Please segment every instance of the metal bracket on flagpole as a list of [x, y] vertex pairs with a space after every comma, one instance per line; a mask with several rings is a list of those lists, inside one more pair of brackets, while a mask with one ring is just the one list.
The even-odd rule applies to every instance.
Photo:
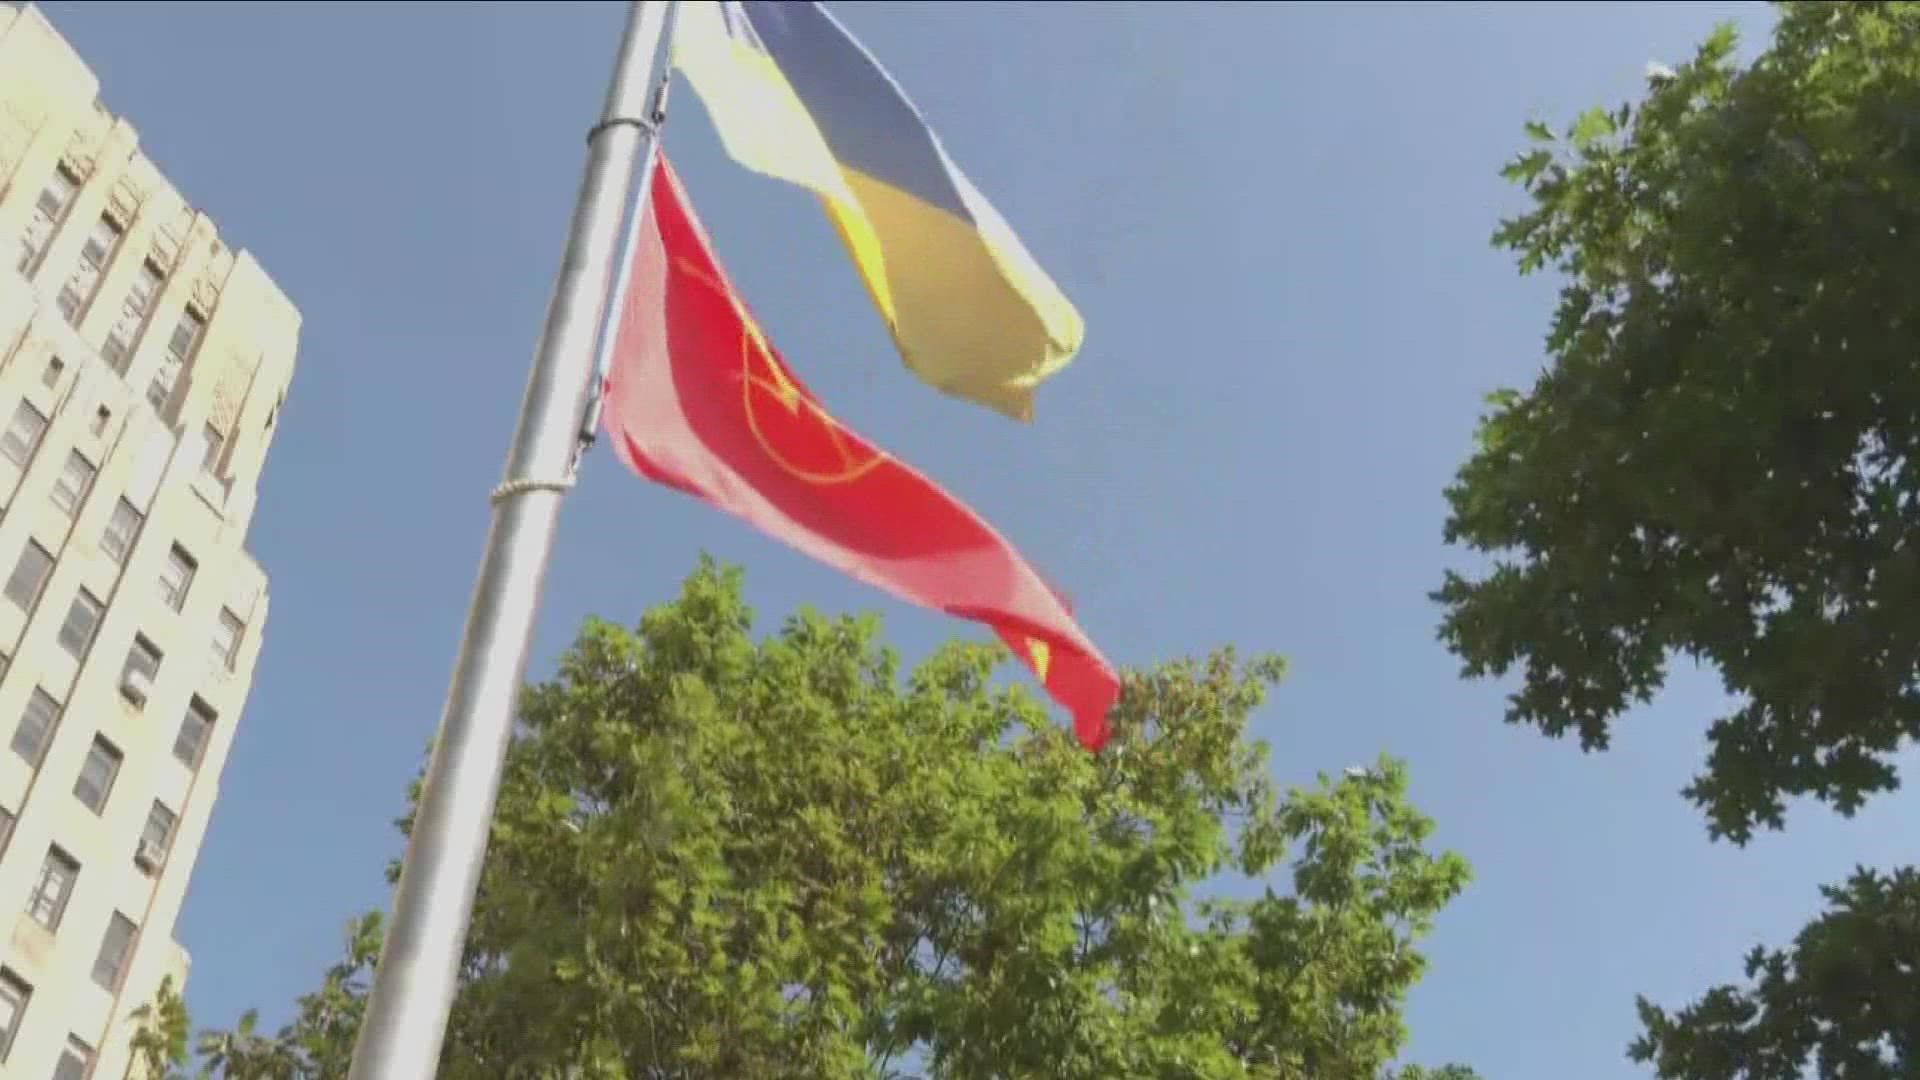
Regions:
[[644, 137], [657, 138], [660, 126], [656, 120], [650, 117], [616, 117], [595, 124], [587, 133], [586, 139], [589, 144], [602, 132], [611, 128], [621, 126], [634, 126]]

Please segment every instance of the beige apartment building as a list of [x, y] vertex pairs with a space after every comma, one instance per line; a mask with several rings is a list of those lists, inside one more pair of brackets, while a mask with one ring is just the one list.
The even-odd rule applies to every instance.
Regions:
[[300, 320], [296, 309], [249, 255], [223, 245], [211, 220], [191, 207], [141, 152], [134, 127], [97, 104], [97, 77], [35, 7], [0, 3], [0, 741], [0, 1079], [63, 1080], [130, 1075], [132, 1012], [153, 998], [164, 976], [184, 985], [188, 959], [172, 932], [219, 788], [219, 779], [249, 688], [268, 607], [265, 574], [243, 548], [261, 469], [293, 368]]

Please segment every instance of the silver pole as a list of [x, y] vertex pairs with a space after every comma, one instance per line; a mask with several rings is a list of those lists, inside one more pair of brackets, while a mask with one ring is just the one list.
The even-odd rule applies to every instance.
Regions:
[[501, 487], [495, 490], [492, 523], [406, 854], [393, 913], [355, 1049], [350, 1080], [429, 1080], [435, 1075], [457, 986], [458, 975], [563, 493], [571, 484], [580, 429], [596, 358], [594, 348], [626, 209], [651, 169], [657, 110], [650, 109], [651, 74], [670, 16], [668, 0], [633, 1], [600, 120], [588, 135], [588, 157], [561, 264], [527, 384]]

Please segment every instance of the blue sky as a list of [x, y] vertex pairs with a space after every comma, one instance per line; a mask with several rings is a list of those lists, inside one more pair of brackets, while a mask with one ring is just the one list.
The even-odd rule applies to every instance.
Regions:
[[[1718, 19], [1736, 17], [1753, 46], [1771, 21], [1764, 7], [1720, 4], [1345, 5], [841, 3], [836, 10], [916, 98], [955, 156], [1079, 305], [1090, 330], [1081, 358], [1041, 392], [1031, 428], [934, 394], [906, 376], [816, 203], [724, 160], [697, 98], [680, 86], [665, 141], [725, 261], [777, 345], [842, 419], [966, 498], [1076, 599], [1083, 624], [1116, 662], [1145, 663], [1227, 644], [1287, 654], [1294, 674], [1255, 722], [1284, 781], [1391, 753], [1409, 759], [1416, 799], [1478, 873], [1429, 943], [1433, 972], [1413, 997], [1411, 1059], [1470, 1062], [1490, 1078], [1625, 1078], [1635, 991], [1672, 1003], [1735, 975], [1754, 942], [1783, 943], [1818, 906], [1816, 885], [1908, 854], [1920, 807], [1910, 794], [1881, 799], [1851, 822], [1812, 806], [1743, 851], [1712, 843], [1678, 791], [1699, 762], [1720, 694], [1711, 676], [1681, 677], [1599, 757], [1500, 723], [1501, 687], [1459, 682], [1425, 593], [1466, 557], [1441, 545], [1442, 488], [1465, 453], [1483, 393], [1536, 373], [1554, 282], [1520, 278], [1486, 237], [1519, 199], [1496, 175], [1530, 117], [1563, 123], [1584, 106], [1636, 97], [1648, 60], [1682, 60]], [[250, 1004], [276, 1025], [338, 952], [347, 917], [389, 899], [380, 873], [401, 842], [392, 824], [439, 713], [505, 450], [622, 15], [621, 4], [58, 3], [44, 9], [101, 75], [105, 104], [137, 125], [148, 153], [290, 292], [306, 316], [299, 366], [264, 483], [251, 543], [274, 582], [264, 656], [178, 933], [195, 958], [187, 998], [199, 1023], [229, 1023]], [[880, 610], [909, 657], [971, 627], [889, 602], [692, 501], [640, 482], [600, 450], [566, 509], [534, 653], [541, 676], [588, 613], [628, 622], [674, 593], [702, 550], [743, 566], [764, 629], [796, 606]]]

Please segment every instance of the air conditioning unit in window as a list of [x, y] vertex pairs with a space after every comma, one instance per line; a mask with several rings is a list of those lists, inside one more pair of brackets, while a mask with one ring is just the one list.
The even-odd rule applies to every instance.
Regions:
[[127, 671], [123, 676], [121, 687], [122, 694], [137, 706], [145, 707], [151, 690], [151, 675], [144, 670], [133, 669]]
[[141, 839], [138, 844], [134, 856], [135, 865], [144, 871], [150, 873], [157, 872], [165, 857], [165, 851], [160, 845], [148, 839]]

